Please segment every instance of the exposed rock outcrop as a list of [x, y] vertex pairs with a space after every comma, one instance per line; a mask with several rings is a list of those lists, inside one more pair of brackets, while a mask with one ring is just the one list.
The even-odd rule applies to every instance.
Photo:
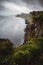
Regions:
[[26, 26], [25, 30], [24, 43], [30, 42], [28, 41], [32, 38], [43, 37], [43, 11], [34, 11], [32, 12], [28, 13], [30, 14], [25, 14], [17, 15], [17, 17], [20, 17], [25, 19]]
[[43, 37], [43, 11], [35, 11], [37, 12], [34, 11], [30, 13], [32, 15], [32, 19], [31, 17], [32, 21], [31, 25], [30, 23], [27, 23], [28, 22], [30, 21], [26, 20], [26, 24], [27, 24], [26, 28], [25, 29], [25, 34], [24, 39], [24, 43], [27, 43], [31, 38], [42, 37]]

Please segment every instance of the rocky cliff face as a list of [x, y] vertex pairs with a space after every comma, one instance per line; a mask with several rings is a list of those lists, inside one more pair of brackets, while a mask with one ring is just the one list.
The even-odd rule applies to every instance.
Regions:
[[31, 20], [32, 18], [32, 23], [29, 22], [31, 21], [25, 20], [27, 22], [25, 22], [27, 25], [25, 29], [25, 30], [24, 43], [30, 42], [28, 41], [32, 38], [43, 37], [43, 11], [37, 11], [35, 12], [36, 11], [30, 13], [32, 17]]
[[26, 19], [25, 20], [26, 27], [25, 30], [24, 43], [30, 42], [28, 41], [32, 38], [43, 37], [43, 11], [32, 11], [34, 12], [30, 12], [29, 14], [21, 14], [16, 16], [19, 17]]

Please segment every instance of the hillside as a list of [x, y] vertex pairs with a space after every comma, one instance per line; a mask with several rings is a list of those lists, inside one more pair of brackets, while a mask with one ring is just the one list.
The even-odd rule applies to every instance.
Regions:
[[10, 40], [1, 39], [0, 42], [0, 64], [3, 65], [43, 65], [43, 37], [39, 38], [33, 38], [29, 41], [31, 42], [28, 42], [28, 43], [15, 48], [11, 42], [8, 41]]
[[[24, 43], [24, 44], [18, 47], [16, 47], [12, 44], [14, 43], [9, 42], [11, 41], [7, 39], [0, 39], [0, 65], [43, 65], [43, 11], [38, 12], [40, 11], [38, 11], [36, 12], [32, 11], [34, 12], [30, 12], [32, 18], [30, 19], [32, 19], [32, 23], [29, 23], [31, 22], [26, 19], [27, 20], [25, 20], [27, 25], [25, 29]], [[26, 14], [26, 16], [27, 16], [27, 15]]]
[[32, 12], [28, 13], [30, 14], [25, 14], [17, 15], [17, 17], [20, 17], [25, 19], [26, 26], [25, 31], [24, 39], [24, 43], [27, 43], [31, 38], [42, 37], [43, 37], [43, 11], [34, 11]]
[[16, 48], [14, 56], [15, 62], [19, 65], [43, 65], [43, 38], [39, 38], [35, 39], [37, 38], [33, 39], [35, 38], [31, 39], [32, 40], [28, 43], [17, 48]]

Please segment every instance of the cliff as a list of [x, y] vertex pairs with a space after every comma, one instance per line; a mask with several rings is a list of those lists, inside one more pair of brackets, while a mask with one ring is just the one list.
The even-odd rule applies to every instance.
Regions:
[[13, 44], [9, 41], [11, 40], [5, 39], [0, 39], [0, 65], [43, 65], [43, 37], [39, 38], [32, 38], [29, 43], [25, 44], [15, 48], [16, 47], [12, 47]]
[[[31, 15], [30, 19], [32, 19], [31, 22], [32, 20], [31, 24], [29, 19], [28, 21], [26, 18], [25, 22], [27, 25], [25, 29], [24, 43], [25, 44], [15, 48], [11, 42], [9, 41], [11, 40], [5, 39], [0, 39], [0, 65], [43, 65], [43, 12], [37, 12], [39, 13], [35, 12], [31, 12], [30, 15]], [[24, 15], [25, 15], [25, 14], [24, 13]], [[26, 14], [26, 16], [27, 16], [27, 15]], [[27, 44], [26, 45], [26, 43], [27, 43]]]
[[14, 56], [15, 62], [16, 64], [21, 65], [43, 65], [43, 38], [32, 38], [29, 43], [23, 45], [16, 48]]
[[[32, 18], [32, 24], [28, 23], [26, 23], [27, 25], [25, 31], [25, 38], [24, 36], [25, 40], [24, 38], [24, 43], [27, 43], [31, 38], [42, 37], [43, 37], [43, 11], [35, 11], [37, 12], [34, 11], [30, 13], [32, 16], [31, 20]], [[29, 20], [25, 21], [28, 22], [28, 21]]]
[[25, 24], [27, 24], [25, 30], [24, 43], [30, 42], [28, 41], [32, 38], [34, 38], [43, 37], [43, 11], [34, 11], [32, 12], [28, 13], [30, 14], [21, 14], [16, 16], [19, 17], [26, 19], [25, 20]]

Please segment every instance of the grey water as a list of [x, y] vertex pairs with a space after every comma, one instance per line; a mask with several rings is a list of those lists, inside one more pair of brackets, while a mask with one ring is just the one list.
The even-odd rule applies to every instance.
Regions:
[[0, 16], [0, 38], [10, 39], [11, 41], [12, 42], [13, 42], [15, 46], [19, 46], [19, 45], [23, 44], [24, 38], [24, 30], [26, 26], [25, 24], [25, 20], [21, 18], [18, 18], [14, 16]]
[[[25, 34], [24, 30], [26, 26], [25, 21], [24, 19], [18, 18], [14, 16], [11, 16], [12, 15], [23, 13], [30, 13], [28, 12], [35, 10], [33, 11], [38, 11], [42, 10], [43, 12], [43, 0], [16, 0], [18, 1], [14, 0], [0, 0], [0, 38], [7, 38], [11, 40], [11, 42], [13, 42], [15, 46], [18, 46], [22, 44], [24, 40], [24, 34]], [[9, 15], [10, 15], [10, 16], [9, 16]]]

